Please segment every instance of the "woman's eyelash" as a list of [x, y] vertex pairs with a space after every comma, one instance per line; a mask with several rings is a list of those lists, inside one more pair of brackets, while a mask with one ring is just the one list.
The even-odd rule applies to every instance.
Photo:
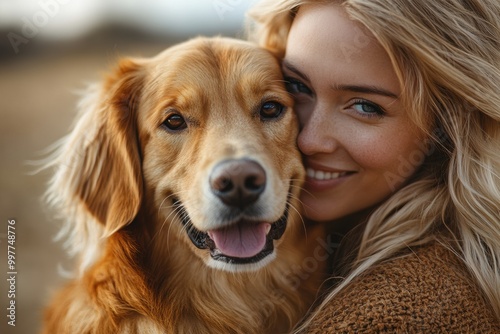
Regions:
[[307, 94], [311, 94], [311, 90], [304, 84], [298, 80], [289, 77], [285, 77], [284, 80], [287, 91], [288, 91], [293, 94], [301, 94], [299, 93]]
[[[386, 115], [385, 110], [377, 104], [367, 100], [361, 99], [356, 99], [350, 104], [349, 108], [354, 109], [355, 112], [362, 117], [369, 118], [381, 118]], [[312, 91], [304, 84], [300, 80], [290, 77], [284, 77], [284, 80], [287, 91], [292, 94], [297, 95], [302, 94], [311, 95]]]
[[383, 108], [376, 104], [372, 102], [365, 100], [361, 99], [357, 99], [351, 104], [351, 108], [353, 109], [359, 114], [363, 117], [369, 117], [367, 118], [377, 117], [379, 118], [384, 116], [386, 113]]

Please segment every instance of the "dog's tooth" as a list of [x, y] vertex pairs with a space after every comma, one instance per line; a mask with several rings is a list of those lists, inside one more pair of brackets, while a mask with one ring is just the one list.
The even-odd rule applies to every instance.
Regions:
[[266, 232], [265, 233], [266, 235], [270, 232], [271, 228], [271, 224], [267, 224], [266, 227]]

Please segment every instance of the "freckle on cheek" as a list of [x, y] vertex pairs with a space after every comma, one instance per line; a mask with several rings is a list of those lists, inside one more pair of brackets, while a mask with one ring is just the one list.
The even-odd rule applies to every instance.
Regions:
[[366, 165], [373, 168], [378, 168], [391, 167], [397, 160], [397, 155], [388, 147], [381, 147], [365, 146], [366, 148], [362, 154], [363, 160]]

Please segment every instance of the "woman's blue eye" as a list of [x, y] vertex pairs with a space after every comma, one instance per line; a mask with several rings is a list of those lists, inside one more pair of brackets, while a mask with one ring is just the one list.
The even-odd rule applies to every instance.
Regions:
[[384, 115], [385, 115], [385, 113], [383, 109], [379, 106], [378, 105], [368, 101], [364, 100], [357, 100], [359, 101], [355, 101], [352, 105], [352, 108], [355, 110], [364, 117], [380, 117]]
[[289, 78], [284, 78], [287, 91], [293, 94], [301, 94], [299, 93], [306, 94], [311, 94], [311, 90], [305, 85], [299, 81], [295, 79]]

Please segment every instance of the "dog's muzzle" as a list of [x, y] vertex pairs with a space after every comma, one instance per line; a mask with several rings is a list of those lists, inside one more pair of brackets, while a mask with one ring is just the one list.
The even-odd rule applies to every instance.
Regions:
[[284, 233], [286, 229], [288, 217], [288, 204], [283, 215], [276, 221], [271, 223], [265, 222], [256, 222], [243, 219], [227, 227], [222, 228], [205, 232], [201, 231], [194, 227], [186, 211], [181, 202], [177, 200], [174, 204], [175, 209], [182, 219], [182, 223], [191, 242], [199, 249], [209, 249], [212, 259], [232, 264], [244, 264], [257, 263], [274, 252], [274, 240], [280, 239]]
[[[176, 199], [174, 206], [182, 220], [184, 226], [190, 239], [197, 248], [210, 250], [211, 257], [215, 260], [233, 264], [246, 264], [258, 262], [273, 252], [274, 248], [273, 241], [281, 238], [286, 228], [288, 216], [288, 203], [283, 214], [278, 220], [273, 222], [257, 221], [251, 217], [244, 216], [235, 222], [221, 228], [204, 232], [196, 229], [190, 220], [187, 212], [180, 201]], [[216, 164], [209, 177], [209, 184], [211, 192], [231, 211], [241, 213], [252, 207], [266, 188], [267, 178], [265, 170], [258, 162], [248, 159], [229, 159]]]

